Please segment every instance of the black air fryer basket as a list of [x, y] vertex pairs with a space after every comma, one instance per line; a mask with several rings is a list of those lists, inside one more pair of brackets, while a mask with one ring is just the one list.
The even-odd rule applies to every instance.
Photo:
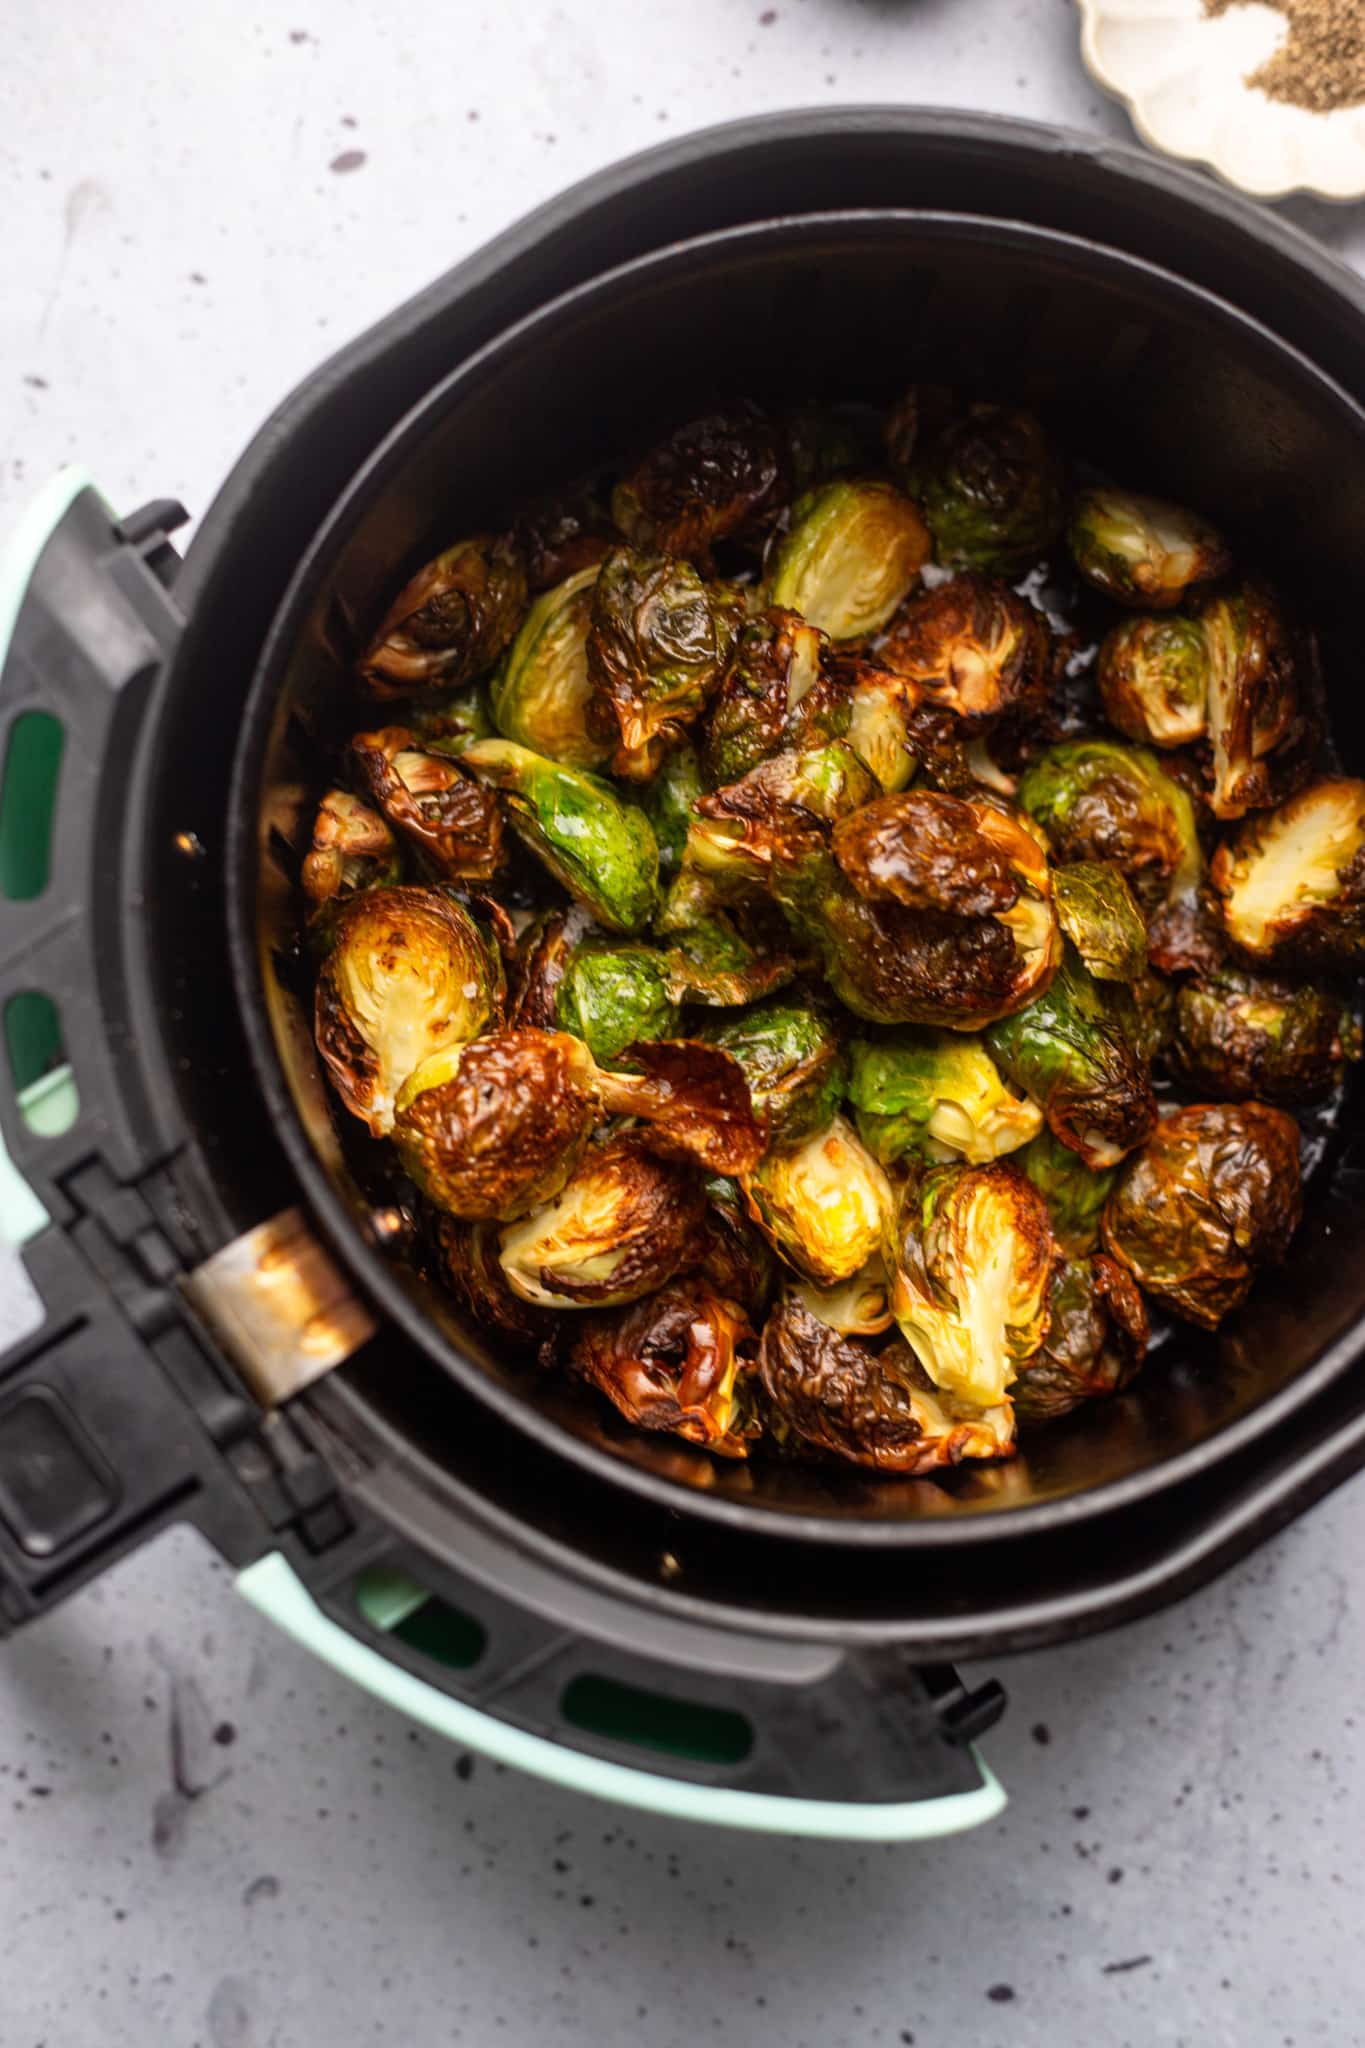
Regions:
[[1129, 1393], [1035, 1435], [1018, 1461], [929, 1484], [812, 1468], [732, 1465], [625, 1429], [587, 1393], [498, 1360], [392, 1249], [340, 1152], [288, 963], [296, 866], [356, 625], [439, 544], [721, 395], [883, 395], [921, 376], [1021, 401], [1135, 481], [1209, 508], [1320, 624], [1336, 737], [1355, 766], [1352, 616], [1365, 535], [1365, 383], [1360, 285], [1299, 235], [1190, 175], [1051, 131], [962, 116], [853, 111], [790, 115], [709, 132], [604, 173], [507, 234], [324, 366], [258, 434], [180, 560], [167, 537], [185, 515], [165, 501], [119, 521], [80, 477], [57, 479], [22, 531], [0, 597], [0, 990], [9, 1060], [0, 1113], [11, 1161], [0, 1203], [44, 1304], [44, 1325], [0, 1360], [0, 1627], [20, 1625], [172, 1519], [195, 1522], [241, 1572], [242, 1590], [323, 1656], [459, 1740], [598, 1793], [727, 1823], [882, 1836], [934, 1833], [988, 1816], [1001, 1794], [971, 1744], [1004, 1704], [998, 1685], [968, 1694], [944, 1659], [1063, 1639], [1174, 1599], [1257, 1542], [1365, 1460], [1365, 1407], [1352, 1382], [1365, 1294], [1359, 1105], [1347, 1100], [1289, 1263], [1215, 1339], [1172, 1339]]

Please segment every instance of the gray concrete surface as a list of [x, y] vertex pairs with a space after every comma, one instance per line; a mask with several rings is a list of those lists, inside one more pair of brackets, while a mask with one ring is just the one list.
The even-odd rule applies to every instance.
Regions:
[[[928, 1849], [867, 1851], [742, 1839], [623, 1814], [458, 1757], [316, 1667], [240, 1604], [222, 1567], [187, 1535], [173, 1534], [0, 1653], [0, 2048], [347, 2048], [373, 2042], [776, 2043], [1046, 2048], [1197, 2043], [1199, 2048], [1346, 2048], [1365, 2040], [1364, 1731], [1357, 1724], [1365, 1667], [1353, 1573], [1365, 1539], [1365, 1493], [1357, 1483], [1194, 1602], [1121, 1635], [1003, 1667], [1014, 1709], [988, 1747], [1013, 1803], [994, 1829]], [[671, 0], [378, 9], [349, 0], [160, 7], [51, 0], [7, 9], [0, 104], [6, 282], [0, 298], [0, 521], [61, 461], [81, 458], [117, 504], [171, 492], [200, 508], [264, 414], [320, 357], [511, 218], [576, 175], [665, 134], [761, 107], [834, 100], [922, 100], [1024, 113], [1124, 136], [1127, 124], [1080, 70], [1071, 0]], [[1291, 214], [1365, 266], [1365, 212], [1299, 202]], [[186, 1799], [172, 1783], [171, 1724], [179, 1729]], [[7, 1323], [22, 1311], [10, 1267], [0, 1294]]]

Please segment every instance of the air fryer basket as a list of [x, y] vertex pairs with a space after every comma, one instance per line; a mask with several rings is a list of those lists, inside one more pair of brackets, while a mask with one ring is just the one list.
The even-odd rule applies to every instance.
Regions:
[[1272, 574], [1320, 630], [1336, 739], [1349, 767], [1358, 757], [1359, 714], [1351, 695], [1356, 567], [1365, 550], [1365, 416], [1351, 398], [1270, 332], [1209, 294], [1134, 258], [1072, 236], [958, 214], [861, 212], [760, 223], [662, 250], [567, 294], [464, 362], [390, 434], [323, 523], [279, 610], [251, 690], [234, 778], [229, 894], [234, 960], [255, 1066], [282, 1143], [321, 1223], [370, 1296], [436, 1368], [541, 1446], [612, 1482], [707, 1518], [832, 1542], [925, 1543], [1008, 1509], [1012, 1531], [1102, 1512], [1177, 1481], [1269, 1431], [1343, 1370], [1365, 1302], [1365, 1268], [1338, 1253], [1361, 1224], [1350, 1161], [1360, 1110], [1349, 1102], [1286, 1269], [1262, 1278], [1248, 1308], [1211, 1340], [1181, 1332], [1127, 1394], [1030, 1435], [1013, 1464], [964, 1470], [944, 1483], [882, 1481], [851, 1471], [721, 1463], [678, 1442], [631, 1432], [585, 1390], [506, 1362], [459, 1322], [448, 1300], [370, 1243], [363, 1227], [371, 1196], [354, 1178], [319, 1074], [293, 956], [297, 856], [329, 750], [353, 713], [347, 659], [397, 581], [452, 535], [508, 517], [521, 503], [718, 398], [856, 396], [882, 401], [917, 377], [1037, 407], [1066, 444], [1124, 479], [1195, 504], [1221, 520], [1243, 562]]

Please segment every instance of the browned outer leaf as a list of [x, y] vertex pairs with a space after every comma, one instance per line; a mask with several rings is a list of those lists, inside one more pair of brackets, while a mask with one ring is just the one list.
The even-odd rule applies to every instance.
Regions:
[[1002, 581], [972, 572], [910, 599], [893, 620], [876, 650], [880, 664], [916, 682], [931, 700], [975, 724], [1011, 713], [1038, 710], [1047, 698], [1050, 668], [1049, 628], [1045, 616]]
[[372, 798], [392, 824], [418, 850], [433, 873], [448, 880], [489, 881], [501, 862], [503, 821], [495, 794], [466, 774], [446, 756], [423, 752], [415, 735], [405, 727], [391, 726], [353, 736], [350, 752]]
[[755, 1334], [742, 1309], [697, 1279], [675, 1281], [651, 1297], [617, 1311], [584, 1317], [569, 1355], [570, 1369], [601, 1391], [631, 1423], [646, 1430], [672, 1432], [724, 1455], [747, 1457], [748, 1441], [733, 1426], [731, 1389], [735, 1372], [751, 1372]]
[[639, 1069], [639, 1074], [598, 1075], [599, 1098], [610, 1111], [649, 1119], [644, 1139], [660, 1157], [694, 1161], [711, 1172], [737, 1177], [753, 1171], [766, 1146], [766, 1128], [754, 1112], [745, 1076], [738, 1062], [722, 1049], [692, 1040], [662, 1040], [633, 1043], [621, 1057]]

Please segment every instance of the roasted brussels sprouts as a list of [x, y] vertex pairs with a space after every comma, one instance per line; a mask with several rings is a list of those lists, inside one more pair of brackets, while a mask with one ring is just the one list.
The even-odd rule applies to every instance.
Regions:
[[707, 1201], [703, 1246], [696, 1269], [711, 1290], [741, 1305], [756, 1328], [760, 1325], [773, 1296], [779, 1265], [768, 1243], [750, 1219], [740, 1184], [727, 1176], [712, 1175], [704, 1182]]
[[594, 590], [587, 656], [596, 713], [619, 736], [612, 758], [613, 772], [632, 780], [647, 780], [715, 693], [732, 653], [746, 608], [743, 592], [728, 584], [706, 584], [688, 562], [669, 556], [644, 555], [625, 547], [615, 549], [603, 560]]
[[371, 889], [352, 898], [337, 914], [332, 945], [319, 971], [315, 996], [315, 1036], [330, 1078], [347, 1109], [365, 1121], [376, 1137], [391, 1131], [397, 1095], [412, 1073], [432, 1056], [473, 1039], [495, 1017], [498, 983], [484, 942], [470, 915], [447, 895], [424, 887], [398, 886]]
[[697, 419], [675, 430], [615, 487], [611, 506], [614, 522], [633, 548], [688, 558], [709, 574], [715, 544], [733, 535], [748, 533], [772, 516], [785, 486], [784, 452], [779, 432], [756, 406], [746, 405]]
[[827, 1326], [845, 1336], [869, 1336], [882, 1334], [890, 1329], [894, 1320], [890, 1302], [890, 1283], [882, 1257], [878, 1253], [852, 1279], [830, 1288], [819, 1287], [809, 1280], [797, 1280], [790, 1283], [787, 1291], [802, 1303]]
[[1045, 701], [1050, 675], [1050, 637], [1046, 617], [1004, 582], [966, 573], [909, 601], [893, 620], [876, 653], [880, 664], [908, 678], [932, 701], [975, 725], [1040, 709]]
[[584, 1040], [598, 1063], [611, 1063], [638, 1039], [675, 1037], [681, 1014], [673, 995], [666, 957], [643, 945], [616, 946], [585, 944], [576, 949], [558, 986], [556, 1012], [559, 1027]]
[[1062, 465], [1056, 451], [1033, 414], [992, 404], [973, 404], [947, 419], [936, 431], [918, 433], [906, 482], [932, 534], [936, 561], [946, 566], [1014, 575], [1048, 552], [1061, 533], [1064, 513]]
[[1210, 660], [1208, 642], [1201, 621], [1193, 617], [1144, 615], [1126, 618], [1107, 635], [1098, 652], [1097, 675], [1106, 717], [1121, 733], [1160, 748], [1174, 748], [1201, 740], [1207, 729]]
[[1212, 755], [1209, 806], [1218, 819], [1240, 819], [1248, 810], [1269, 807], [1306, 780], [1319, 737], [1316, 676], [1312, 647], [1297, 649], [1276, 600], [1261, 586], [1247, 583], [1209, 598], [1199, 614], [1209, 653], [1208, 731]]
[[742, 1067], [756, 1113], [768, 1120], [770, 1146], [779, 1149], [798, 1144], [827, 1127], [841, 1104], [846, 1070], [838, 1038], [827, 1016], [808, 1003], [770, 1002], [703, 1028], [703, 1037], [728, 1052]]
[[1232, 558], [1216, 530], [1201, 519], [1164, 500], [1108, 488], [1082, 490], [1073, 506], [1067, 535], [1072, 555], [1082, 574], [1107, 595], [1121, 603], [1162, 610], [1178, 606], [1189, 587], [1225, 574]]
[[1291, 1104], [1319, 1100], [1341, 1084], [1346, 1059], [1359, 1057], [1359, 1027], [1339, 999], [1316, 987], [1303, 987], [1249, 974], [1229, 965], [1211, 977], [1182, 986], [1175, 997], [1175, 1032], [1166, 1058], [1183, 1085], [1203, 1098], [1237, 1101], [1252, 1098], [1272, 1103]]
[[699, 758], [689, 741], [681, 741], [668, 752], [655, 776], [641, 789], [639, 801], [653, 828], [658, 846], [661, 872], [671, 875], [676, 874], [681, 862], [691, 823], [693, 803], [703, 794], [704, 788]]
[[1100, 1245], [1100, 1216], [1117, 1177], [1118, 1168], [1092, 1169], [1045, 1124], [1015, 1161], [1047, 1203], [1054, 1238], [1063, 1252], [1073, 1259], [1090, 1253]]
[[792, 1295], [769, 1315], [760, 1347], [760, 1369], [764, 1388], [780, 1422], [802, 1441], [857, 1465], [900, 1476], [921, 1475], [956, 1465], [965, 1458], [1007, 1457], [1014, 1447], [1013, 1416], [1007, 1402], [982, 1410], [934, 1387], [906, 1344], [894, 1342], [879, 1349], [826, 1324], [804, 1301]]
[[702, 772], [709, 787], [737, 781], [765, 759], [792, 744], [795, 714], [820, 676], [825, 636], [792, 612], [773, 607], [748, 621], [741, 629], [732, 659], [709, 711], [701, 753]]
[[1153, 1063], [1165, 1049], [1174, 1030], [1176, 989], [1163, 973], [1149, 970], [1121, 987], [1111, 984], [1108, 993], [1114, 1004], [1116, 1017], [1123, 1034], [1141, 1060]]
[[595, 1084], [600, 1101], [611, 1114], [641, 1117], [649, 1122], [648, 1142], [659, 1155], [695, 1162], [714, 1174], [741, 1177], [755, 1168], [765, 1149], [766, 1129], [754, 1110], [742, 1067], [726, 1050], [695, 1040], [639, 1042], [625, 1050], [634, 1072], [596, 1073]]
[[1043, 827], [1055, 858], [1060, 862], [1106, 861], [1119, 868], [1145, 903], [1186, 897], [1198, 886], [1203, 866], [1193, 803], [1187, 791], [1165, 771], [1154, 752], [1101, 739], [1076, 739], [1055, 744], [1031, 764], [1019, 782], [1018, 803]]
[[997, 1162], [986, 1165], [934, 1165], [914, 1176], [906, 1188], [891, 1238], [892, 1308], [899, 1329], [935, 1385], [962, 1400], [987, 1409], [1000, 1405], [1020, 1364], [1038, 1350], [1046, 1332], [1048, 1291], [1055, 1251], [1046, 1204], [1031, 1183], [1011, 1165]]
[[302, 864], [301, 882], [314, 924], [325, 911], [329, 937], [332, 914], [349, 898], [367, 889], [397, 882], [402, 874], [396, 839], [383, 818], [344, 789], [330, 789], [323, 797], [314, 821], [311, 847]]
[[595, 567], [620, 537], [613, 528], [608, 506], [595, 487], [590, 485], [535, 503], [517, 522], [513, 534], [525, 556], [530, 592], [542, 593], [587, 569]]
[[860, 1137], [880, 1163], [888, 1166], [913, 1153], [932, 1158], [959, 1157], [973, 1163], [986, 1163], [1027, 1143], [1039, 1130], [1043, 1117], [1034, 1103], [1010, 1093], [981, 1041], [952, 1031], [902, 1031], [879, 1041], [858, 1040], [851, 1045], [848, 1096], [854, 1107]]
[[481, 534], [456, 544], [435, 558], [404, 586], [389, 608], [358, 666], [373, 695], [382, 698], [414, 696], [430, 690], [454, 690], [477, 677], [492, 664], [516, 631], [528, 597], [525, 561], [519, 548], [509, 537]]
[[760, 949], [750, 945], [720, 911], [677, 934], [667, 952], [669, 983], [679, 1000], [711, 1007], [732, 1008], [757, 1001], [785, 985], [796, 973], [796, 964], [790, 954], [769, 946]]
[[738, 781], [699, 799], [694, 807], [694, 825], [683, 860], [698, 856], [717, 873], [732, 865], [736, 874], [762, 880], [810, 845], [824, 845], [828, 825], [855, 812], [880, 793], [877, 778], [849, 745], [839, 741], [781, 754], [764, 761]]
[[486, 682], [481, 681], [451, 692], [427, 695], [405, 708], [405, 720], [420, 746], [428, 752], [457, 758], [469, 741], [496, 736]]
[[1128, 1164], [1103, 1213], [1105, 1250], [1130, 1270], [1140, 1287], [1183, 1318], [1210, 1330], [1247, 1298], [1258, 1266], [1282, 1259], [1299, 1222], [1301, 1199], [1297, 1125], [1285, 1111], [1255, 1102], [1183, 1107], [1162, 1120], [1142, 1150]]
[[566, 908], [542, 913], [525, 926], [517, 941], [511, 969], [507, 1021], [514, 1029], [526, 1026], [544, 1030], [556, 1029], [558, 991], [577, 945], [592, 928], [588, 913], [577, 903]]
[[1125, 1387], [1141, 1367], [1149, 1337], [1148, 1315], [1141, 1294], [1127, 1269], [1102, 1253], [1093, 1258], [1062, 1261], [1055, 1267], [1051, 1282], [1048, 1331], [1041, 1348], [1020, 1366], [1011, 1393], [1020, 1420], [1038, 1422], [1063, 1416], [1089, 1400], [1110, 1395]]
[[1314, 783], [1276, 810], [1248, 819], [1234, 838], [1220, 846], [1210, 869], [1227, 934], [1244, 952], [1257, 958], [1313, 963], [1352, 962], [1365, 955], [1365, 781], [1331, 777]]
[[1147, 1068], [1124, 1034], [1120, 1014], [1073, 954], [1069, 952], [1051, 985], [1027, 1007], [990, 1025], [985, 1035], [988, 1048], [1005, 1074], [1039, 1104], [1053, 1133], [1094, 1169], [1112, 1166], [1149, 1134], [1156, 1119], [1156, 1105]]
[[769, 604], [795, 613], [837, 642], [859, 640], [883, 628], [917, 582], [930, 548], [929, 535], [915, 505], [888, 483], [836, 480], [802, 496], [793, 507], [790, 526], [774, 553], [766, 583]]
[[435, 1221], [436, 1274], [477, 1326], [522, 1350], [534, 1350], [545, 1364], [553, 1361], [561, 1326], [552, 1311], [526, 1302], [510, 1288], [500, 1260], [500, 1235], [497, 1223], [464, 1221], [442, 1214]]
[[1063, 932], [1075, 947], [1085, 967], [1097, 980], [1131, 982], [1141, 979], [1147, 969], [1147, 933], [1142, 913], [1120, 869], [1109, 862], [1078, 862], [1054, 868], [1052, 877], [1057, 916]]
[[697, 1252], [706, 1201], [697, 1174], [650, 1151], [646, 1133], [625, 1129], [586, 1150], [554, 1199], [507, 1224], [501, 1234], [500, 1264], [513, 1292], [528, 1302], [551, 1308], [606, 1308], [640, 1300], [663, 1286]]
[[739, 1304], [690, 1278], [669, 1284], [648, 1298], [614, 1313], [584, 1316], [568, 1357], [569, 1369], [603, 1393], [628, 1420], [644, 1430], [671, 1432], [723, 1456], [744, 1458], [759, 1427], [752, 1404], [745, 1401], [741, 1383], [756, 1371], [757, 1336]]
[[541, 755], [579, 769], [593, 769], [605, 764], [612, 750], [609, 741], [589, 728], [589, 710], [592, 699], [586, 652], [598, 566], [589, 566], [537, 597], [491, 681], [490, 698], [494, 722], [501, 735]]
[[496, 798], [446, 756], [421, 750], [412, 732], [404, 727], [388, 727], [355, 735], [350, 746], [351, 759], [368, 792], [395, 830], [413, 846], [435, 880], [487, 881], [493, 877], [502, 858], [502, 820]]
[[650, 921], [658, 904], [658, 849], [650, 823], [640, 808], [622, 799], [608, 784], [589, 774], [546, 759], [509, 740], [476, 741], [463, 752], [462, 763], [471, 773], [504, 791], [508, 821], [556, 877], [608, 929], [634, 935]]
[[800, 495], [837, 477], [864, 474], [881, 466], [881, 433], [879, 416], [874, 408], [856, 403], [804, 404], [792, 408], [784, 417], [787, 463], [794, 492]]
[[884, 1172], [842, 1117], [836, 1117], [823, 1129], [796, 1146], [767, 1152], [747, 1177], [740, 1177], [751, 1216], [787, 1262], [822, 1286], [833, 1286], [854, 1276], [878, 1249], [895, 1203]]

